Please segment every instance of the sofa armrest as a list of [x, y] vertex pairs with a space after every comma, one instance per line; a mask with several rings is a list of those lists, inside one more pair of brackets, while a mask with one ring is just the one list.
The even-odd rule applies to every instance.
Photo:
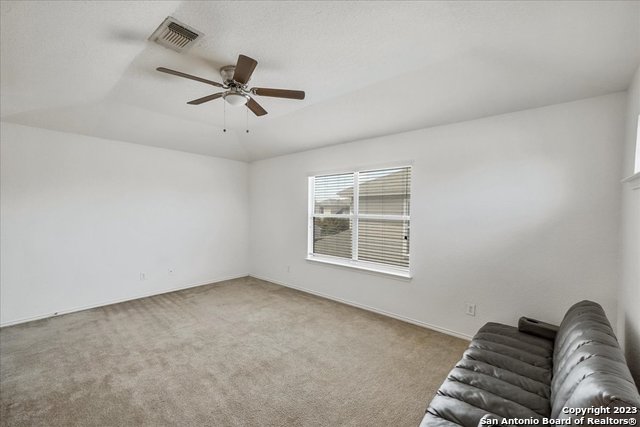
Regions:
[[551, 340], [554, 340], [559, 328], [558, 326], [547, 323], [534, 319], [526, 317], [520, 317], [518, 324], [518, 330], [521, 332], [533, 335]]

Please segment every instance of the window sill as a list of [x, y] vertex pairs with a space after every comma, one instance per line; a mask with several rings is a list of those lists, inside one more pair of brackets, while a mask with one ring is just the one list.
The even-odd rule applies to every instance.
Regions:
[[308, 255], [306, 260], [309, 261], [327, 264], [359, 270], [367, 272], [376, 273], [396, 277], [394, 278], [411, 279], [412, 277], [408, 270], [398, 269], [391, 267], [383, 267], [372, 264], [371, 265], [360, 262], [356, 262], [348, 260], [344, 260], [339, 258], [327, 257], [312, 255]]

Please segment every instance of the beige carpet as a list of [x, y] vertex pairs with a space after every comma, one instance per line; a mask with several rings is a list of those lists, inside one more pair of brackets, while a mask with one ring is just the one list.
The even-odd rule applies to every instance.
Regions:
[[466, 341], [253, 278], [242, 278], [0, 329], [0, 422], [2, 426], [392, 426], [417, 426], [434, 392], [467, 346]]

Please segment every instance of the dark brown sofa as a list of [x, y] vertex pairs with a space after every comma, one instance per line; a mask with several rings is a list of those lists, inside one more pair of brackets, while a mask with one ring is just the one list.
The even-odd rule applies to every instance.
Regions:
[[571, 425], [598, 426], [637, 425], [640, 418], [640, 397], [615, 336], [601, 306], [591, 301], [582, 301], [569, 309], [559, 327], [526, 318], [520, 319], [518, 328], [489, 322], [476, 334], [462, 358], [448, 376], [429, 405], [420, 427], [440, 426], [523, 425]]

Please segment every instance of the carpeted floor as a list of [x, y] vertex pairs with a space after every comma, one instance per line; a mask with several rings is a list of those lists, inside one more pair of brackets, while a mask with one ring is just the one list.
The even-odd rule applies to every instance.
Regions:
[[0, 329], [0, 425], [5, 426], [385, 426], [417, 426], [431, 397], [468, 344], [463, 340], [253, 278], [247, 277]]

